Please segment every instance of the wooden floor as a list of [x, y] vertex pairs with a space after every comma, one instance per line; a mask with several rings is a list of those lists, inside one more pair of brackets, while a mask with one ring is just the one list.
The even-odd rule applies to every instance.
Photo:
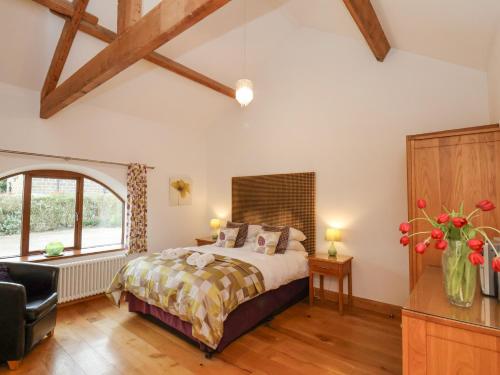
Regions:
[[206, 359], [198, 349], [138, 315], [128, 312], [125, 305], [119, 309], [104, 298], [64, 307], [59, 310], [57, 329], [53, 337], [42, 342], [25, 358], [19, 370], [10, 372], [4, 363], [0, 367], [0, 374], [60, 374], [64, 375], [99, 374], [256, 374], [358, 374], [401, 373], [401, 330], [399, 321], [361, 310], [349, 311], [341, 317], [333, 305], [326, 303], [311, 307], [304, 301], [290, 308], [268, 323], [262, 325], [239, 339], [211, 360]]

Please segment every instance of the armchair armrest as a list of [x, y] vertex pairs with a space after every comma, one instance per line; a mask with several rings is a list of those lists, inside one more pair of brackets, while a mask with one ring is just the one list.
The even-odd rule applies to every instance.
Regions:
[[0, 282], [0, 299], [3, 303], [0, 312], [0, 343], [0, 361], [10, 360], [9, 361], [21, 359], [24, 354], [25, 342], [25, 321], [26, 299], [26, 292], [24, 286], [19, 284], [4, 282]]
[[59, 269], [58, 267], [51, 266], [33, 263], [2, 263], [8, 267], [11, 278], [17, 283], [21, 284], [25, 287], [27, 296], [34, 296], [51, 294], [57, 292], [58, 285]]

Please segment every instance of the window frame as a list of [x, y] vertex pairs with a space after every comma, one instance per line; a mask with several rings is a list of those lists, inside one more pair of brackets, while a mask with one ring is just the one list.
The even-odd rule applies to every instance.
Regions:
[[[105, 184], [91, 177], [81, 173], [63, 170], [50, 170], [43, 169], [39, 170], [33, 170], [12, 174], [1, 178], [1, 180], [20, 175], [24, 175], [24, 185], [22, 201], [21, 244], [19, 251], [21, 257], [44, 253], [43, 249], [29, 251], [30, 226], [31, 216], [32, 178], [47, 178], [71, 180], [76, 180], [76, 185], [75, 223], [74, 230], [74, 247], [65, 247], [64, 251], [82, 250], [83, 216], [84, 179], [90, 180], [102, 186], [112, 193], [122, 204], [122, 233], [120, 247], [124, 249], [125, 233], [125, 201], [115, 191]], [[87, 249], [91, 249], [95, 247], [88, 247]], [[8, 255], [6, 258], [12, 257]]]

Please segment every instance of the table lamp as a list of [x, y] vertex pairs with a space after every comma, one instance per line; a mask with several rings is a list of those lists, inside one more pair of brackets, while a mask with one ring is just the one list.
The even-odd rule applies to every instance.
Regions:
[[218, 235], [218, 230], [220, 227], [220, 220], [216, 218], [214, 218], [210, 220], [210, 226], [212, 230], [212, 239], [217, 239]]
[[334, 258], [337, 254], [337, 250], [335, 246], [335, 241], [340, 241], [341, 239], [340, 229], [336, 228], [327, 228], [325, 236], [326, 241], [331, 241], [331, 245], [329, 249], [328, 250], [328, 255]]

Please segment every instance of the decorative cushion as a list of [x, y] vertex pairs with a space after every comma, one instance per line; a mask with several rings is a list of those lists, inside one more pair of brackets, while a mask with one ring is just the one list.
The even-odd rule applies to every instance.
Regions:
[[227, 228], [239, 228], [238, 234], [236, 240], [234, 247], [237, 248], [243, 247], [247, 238], [248, 234], [249, 224], [245, 223], [237, 223], [229, 221], [228, 221], [226, 225]]
[[239, 228], [221, 228], [218, 238], [215, 244], [215, 245], [219, 247], [230, 248], [234, 248], [235, 246], [236, 240], [239, 230]]
[[255, 247], [253, 250], [256, 252], [268, 255], [274, 255], [276, 251], [280, 238], [282, 232], [271, 232], [273, 231], [267, 232], [265, 231], [257, 235]]
[[282, 226], [282, 227], [266, 225], [267, 224], [262, 224], [262, 227], [263, 231], [270, 232], [280, 232], [281, 234], [276, 249], [276, 253], [281, 254], [283, 254], [286, 250], [288, 243], [289, 237], [289, 233], [290, 231], [288, 226]]
[[0, 265], [0, 282], [14, 282], [9, 273], [8, 268], [4, 265]]

